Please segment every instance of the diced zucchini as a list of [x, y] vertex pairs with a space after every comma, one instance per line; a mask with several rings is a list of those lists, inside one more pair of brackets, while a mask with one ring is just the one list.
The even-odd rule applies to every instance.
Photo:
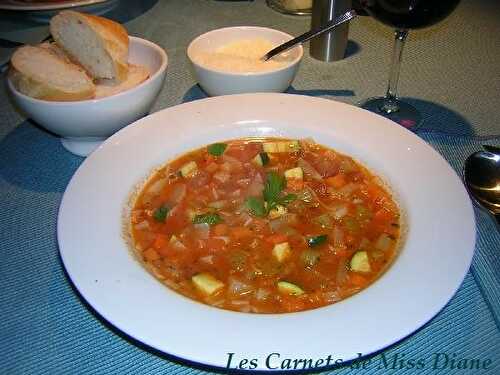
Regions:
[[350, 268], [352, 271], [359, 272], [370, 272], [371, 268], [367, 252], [365, 251], [357, 251], [353, 256], [350, 261]]
[[263, 148], [264, 152], [270, 153], [289, 152], [295, 152], [300, 150], [300, 145], [298, 141], [278, 141], [276, 142], [267, 142], [263, 143]]
[[298, 296], [304, 294], [304, 291], [298, 286], [292, 283], [284, 281], [279, 281], [277, 284], [278, 289], [280, 292], [285, 294]]
[[208, 273], [200, 273], [192, 276], [192, 281], [194, 285], [198, 290], [207, 295], [211, 295], [218, 291], [224, 287], [224, 283], [216, 279], [215, 277]]
[[195, 173], [197, 169], [197, 165], [195, 161], [191, 161], [187, 163], [180, 168], [180, 172], [183, 177], [188, 177]]
[[281, 205], [276, 205], [275, 207], [270, 210], [268, 215], [269, 219], [275, 219], [280, 217], [286, 214], [287, 213], [287, 209], [285, 206]]
[[282, 262], [290, 255], [291, 251], [291, 250], [290, 246], [288, 242], [284, 242], [275, 245], [272, 251], [272, 255], [280, 262]]
[[295, 168], [289, 169], [284, 172], [284, 175], [286, 179], [298, 179], [303, 180], [303, 171], [301, 167], [297, 167]]
[[253, 162], [259, 166], [264, 166], [268, 164], [270, 160], [270, 159], [267, 153], [265, 152], [261, 152], [263, 153], [260, 153], [253, 158]]

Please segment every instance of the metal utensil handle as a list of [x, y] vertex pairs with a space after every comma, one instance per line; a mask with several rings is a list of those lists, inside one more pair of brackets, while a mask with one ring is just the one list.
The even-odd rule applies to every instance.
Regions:
[[268, 52], [262, 59], [266, 61], [274, 56], [283, 52], [293, 47], [298, 44], [301, 44], [315, 37], [331, 30], [339, 25], [352, 19], [357, 15], [354, 10], [350, 10], [345, 13], [337, 17], [328, 23], [318, 28], [305, 33], [275, 48]]

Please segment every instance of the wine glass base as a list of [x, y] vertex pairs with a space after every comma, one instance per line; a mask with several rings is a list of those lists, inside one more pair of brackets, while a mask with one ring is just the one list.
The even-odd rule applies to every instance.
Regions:
[[410, 130], [415, 131], [421, 122], [422, 118], [419, 112], [411, 105], [402, 101], [397, 101], [398, 110], [389, 112], [383, 109], [383, 106], [386, 99], [383, 97], [378, 97], [374, 98], [371, 98], [359, 103], [360, 107], [383, 116], [389, 119]]

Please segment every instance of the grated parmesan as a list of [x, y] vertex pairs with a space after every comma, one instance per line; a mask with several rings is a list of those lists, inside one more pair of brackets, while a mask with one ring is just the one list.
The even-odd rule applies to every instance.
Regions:
[[267, 61], [260, 61], [261, 57], [275, 47], [276, 45], [265, 39], [249, 39], [247, 40], [240, 40], [226, 44], [220, 47], [213, 52], [198, 52], [193, 55], [193, 59], [199, 64], [212, 69], [228, 72], [239, 73], [243, 73], [262, 72], [274, 70], [287, 65], [291, 61], [293, 60], [293, 56], [289, 53], [283, 53]]

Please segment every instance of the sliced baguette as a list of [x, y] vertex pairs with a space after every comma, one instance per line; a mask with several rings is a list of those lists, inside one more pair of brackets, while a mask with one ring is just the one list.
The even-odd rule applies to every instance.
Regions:
[[11, 59], [11, 64], [9, 76], [16, 89], [22, 93], [31, 97], [39, 99], [55, 101], [72, 101], [89, 99], [94, 97], [95, 93], [95, 85], [82, 68], [70, 62], [66, 61], [49, 48], [43, 48], [39, 46], [24, 46], [15, 51]]
[[110, 96], [125, 91], [138, 85], [144, 81], [149, 77], [149, 72], [147, 68], [143, 66], [137, 65], [129, 64], [128, 68], [128, 72], [127, 79], [121, 82], [117, 82], [116, 80], [101, 79], [96, 82], [96, 89], [95, 98], [100, 98]]
[[129, 42], [127, 32], [123, 26], [111, 20], [74, 11], [62, 11], [50, 20], [50, 31], [55, 41], [70, 57], [74, 61], [83, 66], [94, 79], [114, 79], [121, 81], [126, 80], [128, 67], [128, 46]]

